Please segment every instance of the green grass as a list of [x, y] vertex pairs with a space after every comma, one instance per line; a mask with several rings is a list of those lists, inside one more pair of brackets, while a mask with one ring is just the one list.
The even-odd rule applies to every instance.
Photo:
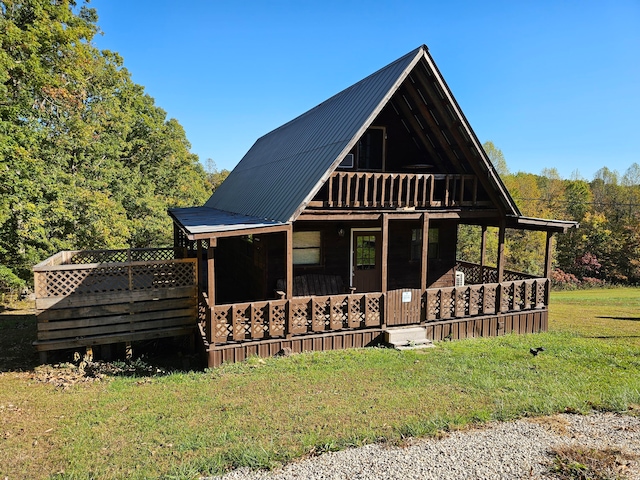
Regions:
[[[19, 372], [14, 359], [0, 364], [0, 426], [0, 478], [195, 478], [200, 474], [215, 474], [236, 467], [267, 468], [305, 456], [373, 442], [402, 443], [406, 437], [433, 435], [479, 423], [564, 412], [588, 412], [593, 409], [636, 412], [640, 406], [640, 290], [634, 288], [552, 293], [550, 333], [439, 343], [435, 348], [417, 352], [400, 352], [376, 348], [296, 355], [285, 358], [249, 361], [209, 371], [177, 373], [161, 377], [116, 377], [97, 382], [80, 382], [65, 389], [43, 382], [40, 369]], [[533, 358], [528, 348], [544, 346], [546, 350]], [[0, 334], [8, 331], [2, 323], [11, 321], [0, 315]], [[0, 357], [6, 350], [0, 338]]]

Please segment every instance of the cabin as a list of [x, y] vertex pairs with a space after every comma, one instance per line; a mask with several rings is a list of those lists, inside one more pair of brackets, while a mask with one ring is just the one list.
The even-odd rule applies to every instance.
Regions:
[[[174, 225], [172, 257], [125, 263], [91, 263], [90, 268], [109, 268], [123, 277], [123, 291], [96, 288], [109, 272], [88, 283], [89, 274], [80, 275], [80, 284], [66, 289], [82, 300], [69, 303], [67, 295], [41, 302], [43, 323], [62, 319], [47, 313], [48, 308], [84, 308], [109, 295], [122, 295], [117, 307], [102, 307], [99, 332], [65, 340], [67, 346], [106, 343], [115, 338], [104, 318], [119, 317], [120, 324], [142, 314], [138, 330], [121, 329], [117, 340], [175, 334], [195, 325], [210, 367], [242, 360], [250, 356], [359, 347], [386, 341], [396, 345], [510, 333], [532, 333], [547, 330], [552, 243], [553, 235], [576, 227], [577, 223], [524, 217], [507, 191], [425, 46], [421, 46], [259, 139], [204, 205], [170, 210]], [[506, 271], [504, 250], [506, 229], [546, 231], [546, 249], [540, 276]], [[472, 224], [481, 230], [478, 248], [480, 263], [473, 264], [456, 259], [459, 226]], [[497, 227], [497, 259], [486, 259], [488, 227]], [[68, 260], [37, 265], [36, 276], [54, 268], [73, 269]], [[35, 345], [42, 351], [55, 347], [50, 339], [39, 338]], [[133, 313], [129, 310], [144, 289], [150, 292]], [[36, 291], [48, 292], [44, 277], [36, 281]], [[84, 288], [93, 298], [75, 295]], [[50, 333], [55, 328], [47, 324], [43, 330]], [[178, 289], [183, 297], [170, 297]], [[155, 304], [157, 314], [147, 312]], [[139, 269], [140, 281], [132, 278]]]

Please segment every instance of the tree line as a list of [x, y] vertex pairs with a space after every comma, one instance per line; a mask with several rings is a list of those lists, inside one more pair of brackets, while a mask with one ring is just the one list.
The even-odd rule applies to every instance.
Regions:
[[[576, 172], [571, 179], [562, 179], [556, 169], [544, 169], [539, 175], [523, 172], [511, 173], [501, 151], [491, 142], [485, 142], [485, 149], [523, 215], [538, 218], [549, 218], [579, 222], [579, 228], [556, 236], [552, 282], [558, 287], [572, 287], [598, 285], [605, 283], [640, 284], [640, 165], [634, 163], [622, 174], [605, 166], [596, 172], [592, 180], [583, 179]], [[517, 271], [535, 274], [541, 274], [540, 258], [544, 258], [545, 244], [545, 233], [507, 230], [505, 251], [507, 267]], [[475, 252], [479, 234], [472, 226], [461, 229], [459, 254], [476, 262], [480, 255]], [[497, 249], [497, 240], [491, 237], [489, 258], [493, 258]]]
[[201, 205], [211, 193], [208, 178], [196, 155], [192, 154], [183, 127], [157, 106], [141, 85], [135, 84], [118, 53], [95, 48], [91, 41], [99, 31], [96, 11], [83, 2], [79, 5], [74, 0], [1, 0], [0, 5], [0, 287], [16, 287], [31, 279], [31, 267], [59, 250], [162, 246], [171, 244], [171, 227], [166, 208]]

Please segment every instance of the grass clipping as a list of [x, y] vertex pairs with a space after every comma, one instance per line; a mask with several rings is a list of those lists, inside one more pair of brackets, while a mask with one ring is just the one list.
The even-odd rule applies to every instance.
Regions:
[[571, 446], [564, 446], [550, 450], [554, 458], [550, 471], [559, 479], [564, 480], [626, 480], [630, 463], [638, 457], [618, 449], [599, 449]]

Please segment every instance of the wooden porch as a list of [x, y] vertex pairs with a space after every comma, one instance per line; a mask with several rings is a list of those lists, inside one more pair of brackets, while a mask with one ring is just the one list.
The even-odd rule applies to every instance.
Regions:
[[[281, 351], [296, 352], [337, 349], [377, 344], [385, 329], [419, 325], [425, 326], [430, 340], [457, 339], [500, 335], [508, 333], [534, 333], [547, 330], [549, 279], [532, 277], [514, 272], [505, 272], [505, 280], [501, 282], [467, 284], [455, 287], [420, 289], [400, 289], [384, 292], [305, 297], [209, 306], [206, 294], [200, 294], [200, 327], [208, 356], [208, 366], [217, 366], [224, 362], [240, 361], [251, 355], [271, 356]], [[469, 280], [497, 277], [497, 269], [466, 263], [458, 263], [457, 267]]]

